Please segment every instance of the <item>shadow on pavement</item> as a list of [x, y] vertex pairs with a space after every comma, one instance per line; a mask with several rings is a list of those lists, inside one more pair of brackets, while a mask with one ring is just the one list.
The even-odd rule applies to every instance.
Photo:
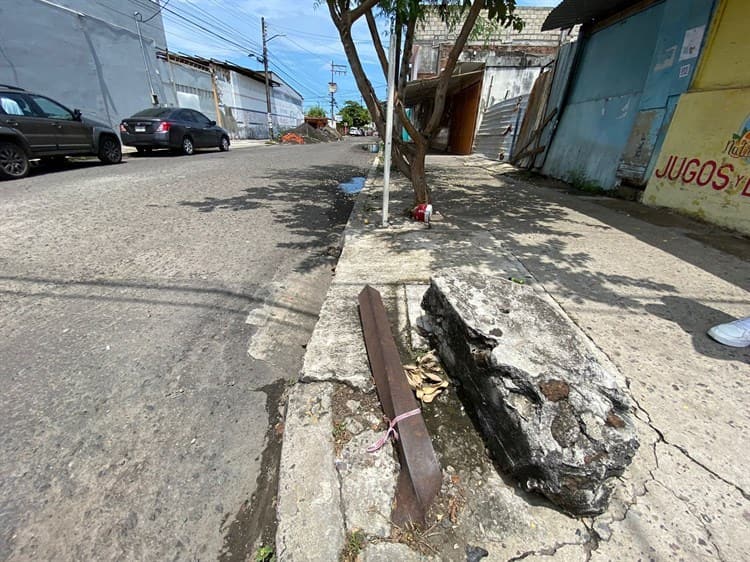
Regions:
[[[647, 304], [644, 309], [649, 313], [675, 323], [685, 332], [691, 335], [693, 346], [696, 352], [714, 359], [733, 361], [744, 360], [750, 363], [750, 350], [746, 348], [735, 348], [718, 343], [706, 335], [706, 331], [714, 325], [734, 321], [734, 318], [721, 311], [692, 300], [677, 296], [663, 296], [661, 304]], [[707, 326], [705, 319], [710, 319]]]
[[296, 271], [307, 271], [320, 264], [321, 258], [333, 255], [338, 256], [339, 238], [345, 226], [354, 203], [354, 196], [345, 194], [338, 188], [339, 184], [366, 173], [366, 166], [342, 165], [314, 165], [289, 170], [281, 170], [273, 175], [263, 178], [269, 183], [264, 187], [243, 189], [233, 197], [220, 198], [210, 197], [195, 201], [178, 201], [179, 205], [193, 208], [202, 213], [219, 212], [237, 212], [265, 208], [270, 212], [276, 222], [286, 225], [287, 230], [302, 239], [295, 242], [278, 242], [277, 247], [312, 251], [297, 267]]
[[[488, 179], [485, 167], [464, 166], [458, 174], [454, 163], [435, 158], [429, 175], [436, 209], [457, 229], [442, 229], [436, 224], [432, 231], [382, 232], [395, 251], [407, 253], [422, 244], [439, 265], [464, 264], [498, 270], [499, 257], [508, 249], [530, 271], [553, 285], [555, 295], [579, 304], [612, 306], [654, 314], [675, 323], [692, 336], [695, 350], [708, 357], [730, 360], [745, 357], [746, 352], [726, 348], [708, 338], [705, 331], [713, 325], [733, 319], [718, 310], [680, 296], [681, 289], [667, 281], [669, 276], [660, 275], [663, 264], [657, 251], [643, 256], [633, 255], [639, 243], [629, 243], [623, 233], [745, 290], [750, 286], [750, 243], [740, 235], [659, 209], [647, 208], [639, 204], [607, 198], [577, 195], [515, 179], [512, 174], [503, 174], [500, 182]], [[410, 204], [411, 191], [403, 188], [392, 196], [392, 208]], [[609, 260], [614, 268], [603, 270], [599, 261], [609, 253], [622, 259]], [[736, 297], [715, 295], [716, 302], [737, 304]]]
[[94, 158], [88, 159], [77, 159], [54, 162], [40, 162], [31, 166], [28, 177], [33, 177], [42, 176], [53, 173], [61, 173], [90, 168], [110, 166]]

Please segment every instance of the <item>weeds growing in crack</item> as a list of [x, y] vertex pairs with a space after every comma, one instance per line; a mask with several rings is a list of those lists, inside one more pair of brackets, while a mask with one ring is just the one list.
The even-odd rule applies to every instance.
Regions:
[[380, 540], [380, 542], [389, 542], [402, 543], [424, 555], [439, 554], [439, 550], [428, 541], [432, 537], [439, 534], [436, 530], [438, 523], [434, 523], [429, 527], [425, 528], [412, 522], [408, 522], [402, 526], [398, 525], [389, 517], [376, 509], [370, 511], [379, 515], [389, 522], [392, 529], [391, 536]]
[[364, 532], [360, 529], [354, 529], [347, 534], [346, 541], [340, 557], [340, 562], [355, 562], [359, 557], [360, 553], [367, 543], [367, 538]]

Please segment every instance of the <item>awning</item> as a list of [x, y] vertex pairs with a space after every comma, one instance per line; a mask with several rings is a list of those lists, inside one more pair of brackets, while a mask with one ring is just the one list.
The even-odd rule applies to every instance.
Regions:
[[[449, 81], [447, 95], [452, 95], [482, 80], [484, 72], [484, 63], [460, 63]], [[439, 82], [439, 78], [430, 78], [410, 82], [406, 85], [404, 93], [404, 106], [411, 107], [425, 100], [433, 99]]]
[[605, 18], [641, 1], [639, 0], [563, 0], [557, 7], [552, 10], [542, 25], [542, 31], [571, 28], [575, 25], [589, 23]]

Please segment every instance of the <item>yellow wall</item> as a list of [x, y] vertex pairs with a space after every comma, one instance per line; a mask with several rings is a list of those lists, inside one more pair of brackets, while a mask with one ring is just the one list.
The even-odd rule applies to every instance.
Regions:
[[644, 195], [644, 203], [674, 208], [714, 223], [750, 234], [750, 50], [743, 38], [750, 28], [750, 0], [724, 0], [718, 9], [690, 92], [681, 96], [655, 167]]
[[745, 127], [750, 127], [750, 88], [687, 93], [682, 96], [644, 196], [644, 203], [675, 208], [706, 220], [750, 234], [750, 133], [745, 139], [739, 138]]
[[712, 89], [750, 86], [750, 58], [748, 54], [750, 27], [750, 0], [723, 0], [719, 5], [702, 56], [700, 64], [696, 72], [691, 89]]

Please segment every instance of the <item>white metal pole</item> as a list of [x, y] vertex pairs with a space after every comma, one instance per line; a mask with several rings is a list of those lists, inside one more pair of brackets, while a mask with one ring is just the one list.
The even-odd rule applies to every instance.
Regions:
[[395, 26], [392, 26], [390, 42], [387, 84], [388, 89], [386, 115], [386, 133], [384, 153], [384, 173], [383, 196], [383, 217], [382, 226], [388, 226], [389, 202], [389, 192], [392, 144], [393, 136], [394, 96], [395, 85], [396, 33]]

